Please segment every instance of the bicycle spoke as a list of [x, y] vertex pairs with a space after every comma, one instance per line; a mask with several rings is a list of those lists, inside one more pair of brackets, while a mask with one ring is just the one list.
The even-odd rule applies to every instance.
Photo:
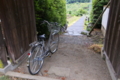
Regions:
[[38, 49], [35, 55], [35, 56], [39, 53], [37, 52], [41, 49]]
[[50, 47], [51, 53], [55, 53], [57, 51], [59, 40], [59, 34], [57, 33], [53, 35], [52, 36], [51, 43]]
[[43, 63], [39, 63], [43, 60], [41, 58], [40, 60], [40, 55], [42, 55], [42, 53], [43, 49], [42, 51], [43, 47], [42, 49], [40, 45], [38, 45], [34, 47], [32, 52], [31, 53], [31, 57], [29, 59], [29, 67], [28, 68], [30, 73], [33, 74], [37, 74], [40, 70], [42, 66]]
[[35, 67], [34, 66], [33, 71], [35, 71], [37, 66], [36, 64]]

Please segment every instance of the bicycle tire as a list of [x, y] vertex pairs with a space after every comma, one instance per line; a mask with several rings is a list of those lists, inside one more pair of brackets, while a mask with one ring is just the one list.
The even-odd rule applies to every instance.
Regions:
[[[43, 65], [44, 60], [42, 58], [41, 61], [39, 56], [42, 55], [43, 51], [42, 47], [40, 46], [42, 45], [36, 45], [38, 46], [34, 46], [31, 51], [31, 56], [29, 58], [29, 64], [28, 69], [30, 74], [33, 75], [38, 74], [41, 69]], [[34, 53], [35, 51], [36, 53]], [[37, 49], [37, 52], [36, 51]], [[37, 59], [37, 60], [36, 61], [36, 59]], [[36, 68], [36, 69], [35, 70], [35, 68]]]
[[52, 54], [54, 53], [58, 50], [59, 40], [59, 33], [57, 33], [51, 36], [50, 51]]

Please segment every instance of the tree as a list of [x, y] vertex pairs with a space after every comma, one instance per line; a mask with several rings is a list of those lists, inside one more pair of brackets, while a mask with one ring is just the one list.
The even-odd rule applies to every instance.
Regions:
[[36, 23], [38, 34], [44, 34], [42, 33], [49, 34], [47, 29], [48, 28], [44, 26], [40, 26], [40, 22], [44, 20], [46, 20], [50, 22], [57, 22], [63, 25], [67, 24], [66, 23], [66, 1], [64, 0], [34, 0], [35, 8], [36, 22]]
[[[96, 21], [102, 12], [103, 10], [103, 6], [107, 4], [109, 0], [93, 0], [92, 3], [92, 10], [90, 16], [91, 23], [97, 22]], [[100, 28], [101, 27], [101, 23], [102, 19], [100, 20], [99, 21], [96, 26], [96, 28]]]
[[82, 16], [83, 14], [87, 14], [87, 11], [82, 9], [79, 9], [76, 14], [76, 16]]
[[67, 3], [72, 3], [79, 2], [83, 3], [86, 2], [90, 2], [90, 0], [67, 0]]

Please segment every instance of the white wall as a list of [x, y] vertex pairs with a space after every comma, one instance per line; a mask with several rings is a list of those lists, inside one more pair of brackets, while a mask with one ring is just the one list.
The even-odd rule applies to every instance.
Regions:
[[[106, 31], [107, 28], [107, 25], [109, 13], [109, 9], [110, 11], [109, 6], [104, 13], [102, 19], [102, 25]], [[105, 7], [104, 8], [105, 10]]]

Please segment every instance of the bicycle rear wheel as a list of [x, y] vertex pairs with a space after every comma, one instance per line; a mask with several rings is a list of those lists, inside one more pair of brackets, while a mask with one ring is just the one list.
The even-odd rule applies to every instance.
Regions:
[[41, 56], [43, 52], [43, 47], [42, 49], [41, 45], [36, 45], [38, 46], [33, 47], [31, 51], [31, 54], [29, 58], [29, 66], [28, 67], [29, 73], [33, 75], [38, 74], [41, 69], [43, 64], [43, 59], [39, 56]]
[[59, 41], [59, 33], [57, 33], [51, 36], [50, 51], [51, 53], [55, 53], [58, 49]]

